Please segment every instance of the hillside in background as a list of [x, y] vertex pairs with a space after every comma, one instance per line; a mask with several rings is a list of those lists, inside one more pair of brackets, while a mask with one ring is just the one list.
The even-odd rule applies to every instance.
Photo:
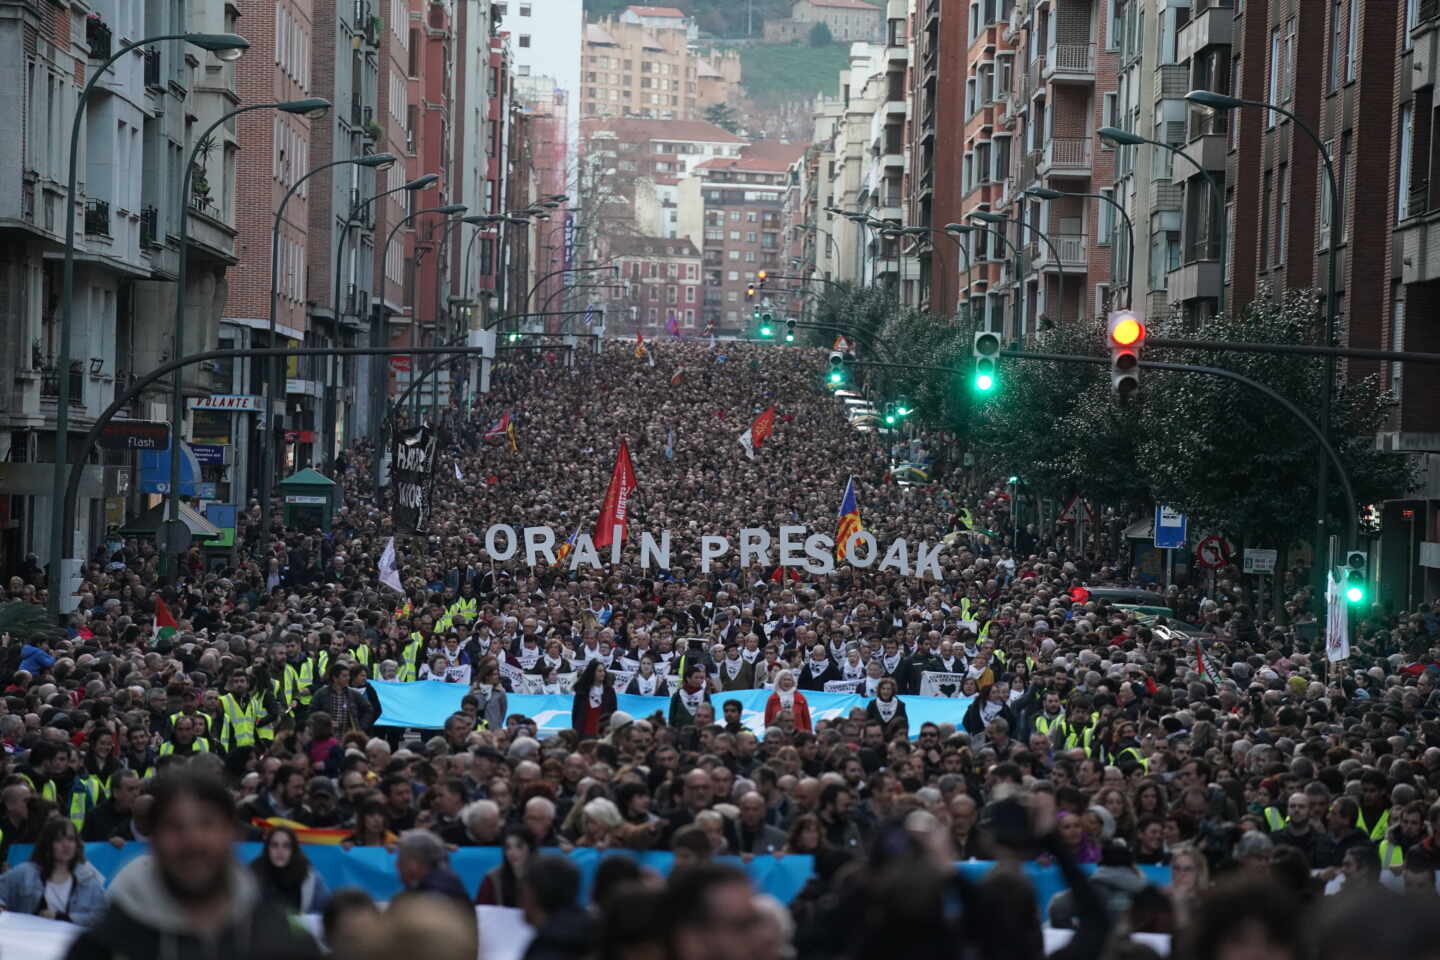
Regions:
[[[651, 0], [651, 5], [675, 7], [694, 19], [701, 32], [717, 38], [738, 39], [747, 37], [747, 23], [753, 22], [753, 36], [760, 37], [766, 20], [788, 17], [793, 0]], [[619, 14], [636, 0], [584, 0], [584, 10], [594, 18]]]
[[748, 95], [758, 106], [799, 99], [809, 102], [819, 93], [837, 95], [839, 83], [838, 73], [848, 67], [849, 44], [832, 43], [821, 47], [810, 47], [802, 44], [788, 45], [746, 45], [741, 47], [742, 81]]

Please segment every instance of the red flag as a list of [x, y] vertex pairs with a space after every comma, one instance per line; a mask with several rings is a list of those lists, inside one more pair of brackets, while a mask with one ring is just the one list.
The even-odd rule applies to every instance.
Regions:
[[159, 641], [173, 637], [177, 631], [178, 625], [162, 598], [157, 596], [155, 602], [154, 621], [152, 633], [152, 645], [157, 644]]
[[773, 407], [769, 407], [756, 418], [750, 426], [739, 436], [738, 441], [746, 450], [748, 456], [753, 459], [755, 452], [761, 448], [765, 439], [772, 434], [776, 414]]
[[625, 541], [630, 497], [638, 485], [636, 481], [627, 441], [622, 439], [593, 539], [595, 547], [609, 546], [612, 541], [613, 528], [619, 526], [620, 542]]

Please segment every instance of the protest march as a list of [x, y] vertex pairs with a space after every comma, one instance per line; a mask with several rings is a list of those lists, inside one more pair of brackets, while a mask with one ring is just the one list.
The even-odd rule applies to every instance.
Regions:
[[1344, 658], [1330, 655], [1308, 568], [1277, 570], [1284, 602], [1264, 606], [1236, 567], [1158, 587], [1131, 565], [1122, 541], [1017, 519], [1006, 480], [963, 458], [943, 431], [857, 429], [821, 376], [822, 350], [677, 339], [652, 343], [643, 359], [616, 342], [567, 366], [538, 351], [497, 363], [480, 403], [405, 425], [392, 450], [350, 445], [335, 466], [340, 499], [329, 529], [261, 524], [258, 501], [241, 517], [233, 558], [217, 568], [195, 548], [165, 577], [152, 542], [121, 539], [85, 558], [78, 607], [59, 628], [44, 619], [44, 570], [5, 583], [0, 789], [0, 953], [27, 957], [488, 957], [766, 960], [843, 957], [1300, 958], [1431, 957], [1440, 942], [1440, 610], [1361, 610]]

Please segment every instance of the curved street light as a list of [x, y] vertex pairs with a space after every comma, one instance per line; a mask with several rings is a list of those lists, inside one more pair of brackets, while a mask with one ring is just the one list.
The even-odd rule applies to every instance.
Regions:
[[1133, 222], [1121, 203], [1106, 195], [1095, 193], [1061, 191], [1043, 187], [1033, 187], [1024, 191], [1026, 195], [1045, 200], [1053, 200], [1065, 197], [1098, 199], [1108, 203], [1117, 210], [1125, 222], [1129, 237], [1126, 294], [1126, 310], [1132, 306], [1135, 239]]
[[[74, 285], [76, 184], [81, 126], [91, 92], [112, 65], [127, 53], [140, 47], [166, 41], [181, 40], [213, 53], [224, 62], [233, 62], [241, 57], [250, 44], [245, 38], [236, 34], [178, 33], [154, 36], [121, 45], [90, 74], [78, 97], [73, 117], [69, 147], [66, 207], [65, 247], [61, 291], [61, 315], [56, 362], [58, 395], [57, 399], [52, 488], [57, 491], [65, 488], [69, 425], [71, 341], [73, 329], [73, 293]], [[50, 556], [50, 586], [47, 592], [47, 605], [51, 614], [58, 616], [63, 573], [59, 560], [69, 559], [73, 549], [73, 539], [65, 523], [63, 497], [51, 497]]]

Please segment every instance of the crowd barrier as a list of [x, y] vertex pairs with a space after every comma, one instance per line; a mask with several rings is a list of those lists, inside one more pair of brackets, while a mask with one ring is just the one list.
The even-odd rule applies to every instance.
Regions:
[[[305, 845], [304, 852], [331, 889], [354, 886], [365, 890], [378, 900], [388, 900], [401, 890], [392, 853], [378, 847], [356, 847], [347, 851], [338, 846]], [[738, 858], [720, 858], [744, 868], [756, 890], [771, 894], [784, 903], [792, 901], [813, 873], [813, 857], [799, 854], [783, 856], [760, 855], [743, 864]], [[588, 900], [591, 883], [601, 858], [612, 855], [627, 855], [660, 874], [667, 875], [673, 866], [673, 855], [667, 851], [638, 852], [621, 850], [603, 851], [579, 847], [568, 854], [582, 875], [582, 895]], [[500, 863], [501, 847], [464, 847], [450, 854], [451, 866], [471, 893], [477, 890], [486, 873]], [[85, 844], [86, 859], [109, 881], [125, 865], [145, 852], [147, 845], [135, 843], [116, 848], [106, 842]], [[1038, 903], [1044, 905], [1066, 886], [1057, 868], [1030, 863], [1024, 867], [1035, 889]], [[976, 880], [995, 866], [991, 861], [965, 861], [956, 866]], [[1169, 867], [1140, 867], [1152, 883], [1167, 887], [1171, 879]], [[246, 864], [260, 855], [261, 843], [237, 843], [236, 857]], [[10, 849], [11, 865], [28, 860], [31, 847], [17, 844]]]
[[[459, 710], [462, 698], [470, 692], [468, 686], [437, 681], [398, 682], [372, 681], [381, 705], [380, 725], [424, 729], [441, 729], [447, 717]], [[571, 727], [573, 696], [565, 694], [507, 694], [507, 715], [523, 715], [535, 721], [539, 735], [545, 737]], [[918, 739], [920, 727], [927, 722], [959, 725], [974, 697], [954, 698], [906, 695], [898, 698], [906, 707], [910, 739]], [[771, 690], [742, 690], [710, 695], [718, 719], [726, 701], [735, 700], [741, 704], [741, 723], [763, 739], [765, 709]], [[854, 694], [817, 691], [803, 691], [813, 723], [844, 717], [853, 709], [865, 709], [871, 699]], [[616, 707], [636, 718], [647, 717], [657, 712], [668, 717], [671, 698], [618, 694]]]

